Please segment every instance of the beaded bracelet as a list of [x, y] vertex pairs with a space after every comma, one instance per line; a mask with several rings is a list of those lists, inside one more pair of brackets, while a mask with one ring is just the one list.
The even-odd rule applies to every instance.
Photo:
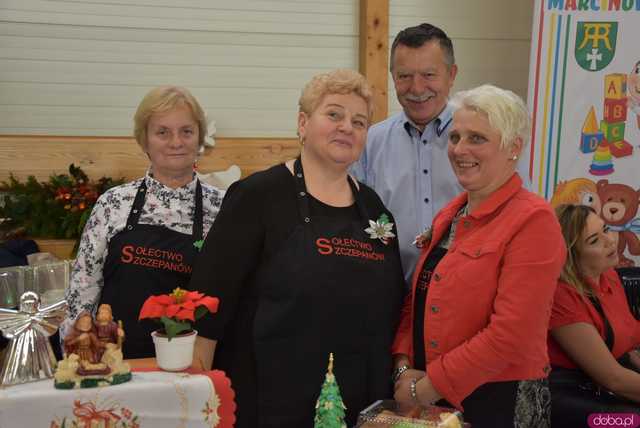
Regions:
[[410, 392], [410, 394], [412, 398], [415, 402], [416, 404], [420, 404], [417, 394], [417, 384], [418, 380], [414, 378], [412, 378], [409, 386]]

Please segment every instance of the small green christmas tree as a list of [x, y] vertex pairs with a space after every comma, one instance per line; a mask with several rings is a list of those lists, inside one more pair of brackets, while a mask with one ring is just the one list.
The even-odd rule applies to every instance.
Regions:
[[329, 363], [327, 373], [318, 399], [316, 405], [316, 412], [314, 420], [314, 428], [347, 428], [346, 424], [344, 420], [346, 408], [343, 403], [338, 385], [333, 372], [333, 354], [331, 353], [329, 357]]

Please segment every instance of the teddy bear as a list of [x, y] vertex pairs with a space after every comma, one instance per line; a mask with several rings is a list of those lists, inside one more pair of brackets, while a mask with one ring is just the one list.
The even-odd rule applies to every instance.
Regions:
[[633, 266], [636, 264], [632, 260], [622, 255], [627, 247], [631, 255], [640, 255], [640, 240], [637, 235], [640, 231], [640, 218], [635, 218], [638, 212], [640, 201], [640, 190], [637, 191], [630, 187], [624, 184], [616, 183], [609, 184], [608, 180], [604, 179], [597, 182], [597, 186], [598, 194], [602, 204], [601, 212], [601, 216], [605, 223], [610, 226], [612, 230], [619, 232], [618, 246], [619, 262], [619, 266]]

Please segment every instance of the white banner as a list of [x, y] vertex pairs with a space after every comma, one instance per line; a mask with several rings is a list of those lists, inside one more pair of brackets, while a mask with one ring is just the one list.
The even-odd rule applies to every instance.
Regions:
[[529, 81], [528, 101], [533, 121], [530, 166], [533, 190], [551, 201], [552, 205], [563, 203], [579, 203], [592, 206], [613, 229], [619, 231], [620, 266], [640, 265], [640, 71], [640, 0], [535, 0]]

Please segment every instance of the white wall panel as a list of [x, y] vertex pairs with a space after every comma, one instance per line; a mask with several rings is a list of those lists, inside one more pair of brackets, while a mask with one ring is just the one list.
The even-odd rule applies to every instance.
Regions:
[[0, 0], [0, 134], [115, 135], [130, 135], [133, 112], [142, 96], [152, 87], [163, 84], [185, 85], [196, 95], [211, 118], [216, 120], [218, 135], [229, 137], [294, 137], [297, 103], [301, 87], [316, 73], [340, 67], [357, 68], [358, 1], [198, 0], [73, 0]]
[[[4, 106], [0, 105], [0, 114], [10, 125], [3, 130], [2, 134], [40, 134], [63, 135], [80, 135], [84, 136], [95, 135], [131, 135], [133, 126], [132, 117], [132, 109], [124, 107], [110, 107], [44, 106], [28, 106], [20, 105]], [[269, 135], [277, 136], [290, 135], [290, 129], [295, 129], [296, 117], [289, 110], [268, 110], [220, 108], [209, 109], [209, 114], [216, 119], [217, 123], [239, 124], [237, 128], [231, 127], [223, 136], [236, 135], [246, 132], [246, 135], [262, 137]]]
[[[151, 87], [163, 84], [180, 84], [191, 89], [217, 124], [218, 135], [230, 137], [294, 137], [297, 101], [301, 87], [315, 73], [340, 67], [358, 68], [358, 0], [66, 0], [0, 0], [0, 134], [127, 135], [131, 133], [131, 118], [139, 100]], [[465, 89], [488, 81], [526, 95], [532, 8], [531, 0], [390, 0], [390, 44], [399, 29], [422, 22], [431, 22], [443, 28], [453, 39], [460, 71], [454, 89]], [[399, 110], [390, 78], [390, 112]]]
[[[442, 28], [452, 40], [459, 70], [452, 93], [458, 90], [468, 89], [484, 83], [491, 83], [514, 91], [526, 100], [533, 2], [529, 0], [390, 0], [390, 47], [397, 33], [404, 28], [426, 22]], [[393, 87], [393, 80], [389, 77], [389, 111], [392, 113], [400, 110]]]
[[503, 39], [507, 38], [524, 39], [530, 39], [533, 2], [529, 0], [390, 0], [390, 34], [395, 35], [401, 29], [422, 22], [429, 22], [440, 27], [452, 38], [466, 38]]

